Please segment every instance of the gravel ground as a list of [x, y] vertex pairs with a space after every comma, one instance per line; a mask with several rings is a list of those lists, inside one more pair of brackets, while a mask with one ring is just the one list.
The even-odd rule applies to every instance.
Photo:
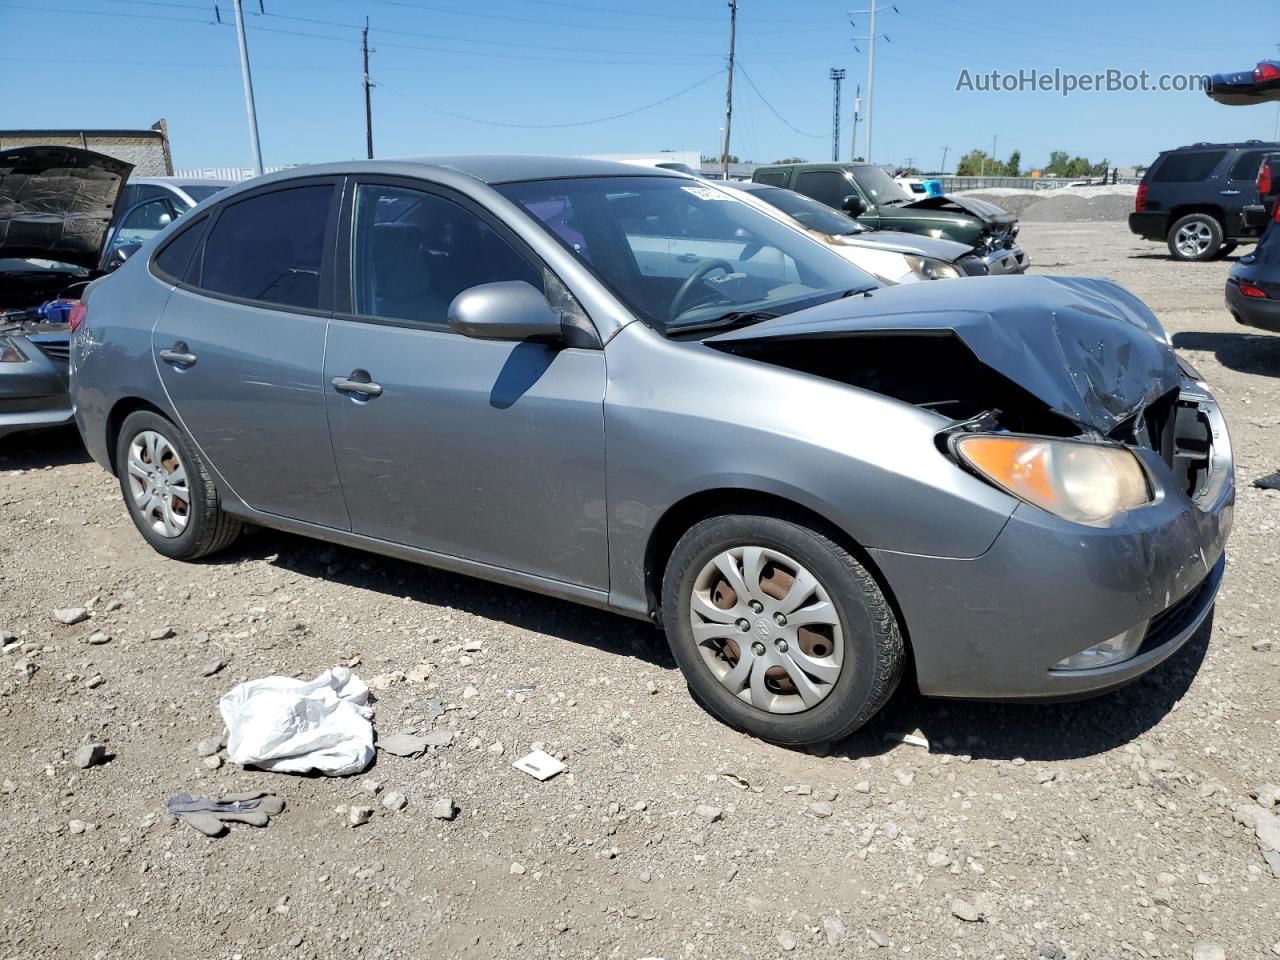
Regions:
[[[1114, 275], [1150, 302], [1225, 403], [1237, 449], [1240, 492], [1229, 569], [1215, 621], [1178, 655], [1138, 684], [1075, 706], [1007, 706], [927, 701], [903, 689], [882, 716], [849, 741], [812, 753], [781, 750], [725, 729], [693, 703], [659, 636], [643, 625], [543, 598], [291, 536], [262, 532], [203, 564], [181, 565], [154, 554], [132, 530], [114, 484], [65, 433], [13, 439], [0, 448], [0, 802], [0, 959], [197, 957], [726, 958], [917, 956], [927, 958], [1258, 958], [1280, 953], [1280, 886], [1254, 835], [1253, 795], [1280, 780], [1279, 652], [1270, 651], [1280, 599], [1276, 539], [1280, 497], [1247, 484], [1278, 466], [1280, 339], [1233, 325], [1220, 300], [1228, 262], [1175, 263], [1116, 224], [1030, 224], [1021, 235], [1039, 271]], [[381, 754], [365, 775], [342, 779], [258, 773], [202, 757], [222, 730], [216, 700], [239, 680], [273, 674], [312, 676], [341, 661], [367, 680], [392, 673], [375, 706], [379, 734], [428, 729], [433, 697], [447, 710], [433, 725], [456, 736], [417, 760]], [[268, 789], [288, 804], [264, 829], [241, 825], [212, 840], [164, 814], [167, 796]], [[567, 772], [541, 783], [510, 766], [536, 742], [565, 759]], [[82, 769], [78, 747], [103, 743], [106, 761]], [[65, 626], [51, 612], [78, 606], [89, 619]], [[886, 735], [918, 730], [929, 747], [896, 742]], [[349, 827], [352, 806], [373, 809], [368, 823]], [[437, 819], [442, 797], [457, 816]]]
[[1116, 184], [1085, 187], [1065, 187], [1039, 191], [1005, 188], [966, 192], [958, 195], [986, 200], [1014, 213], [1025, 223], [1081, 223], [1114, 221], [1127, 222], [1128, 214], [1133, 211], [1137, 185]]

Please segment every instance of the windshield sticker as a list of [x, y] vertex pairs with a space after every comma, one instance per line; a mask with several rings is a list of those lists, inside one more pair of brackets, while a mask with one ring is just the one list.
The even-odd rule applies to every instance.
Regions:
[[710, 187], [704, 186], [681, 186], [682, 190], [696, 197], [706, 200], [727, 200], [731, 199], [728, 195]]

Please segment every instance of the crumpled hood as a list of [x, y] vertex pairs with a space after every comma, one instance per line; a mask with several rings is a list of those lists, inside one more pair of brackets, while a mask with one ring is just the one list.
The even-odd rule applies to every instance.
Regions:
[[971, 246], [951, 240], [888, 230], [869, 230], [860, 233], [831, 237], [823, 235], [830, 243], [841, 246], [862, 247], [908, 255], [924, 256], [952, 262], [973, 251]]
[[0, 258], [34, 258], [54, 260], [94, 269], [98, 266], [118, 197], [133, 167], [127, 163], [101, 154], [76, 148], [56, 146], [39, 146], [0, 151]]
[[901, 206], [897, 209], [924, 210], [936, 210], [957, 213], [966, 213], [979, 219], [987, 226], [1001, 226], [1016, 223], [1018, 217], [995, 204], [969, 197], [940, 196], [923, 198]]
[[833, 338], [863, 334], [896, 334], [954, 333], [979, 360], [1041, 400], [1055, 413], [1104, 434], [1180, 384], [1182, 369], [1157, 318], [1139, 299], [1114, 282], [1100, 278], [1049, 276], [974, 277], [961, 282], [921, 283], [876, 289], [703, 340], [712, 346], [793, 338]]
[[1280, 100], [1280, 61], [1260, 61], [1255, 69], [1232, 73], [1213, 74], [1205, 91], [1210, 98], [1225, 105], [1253, 105]]

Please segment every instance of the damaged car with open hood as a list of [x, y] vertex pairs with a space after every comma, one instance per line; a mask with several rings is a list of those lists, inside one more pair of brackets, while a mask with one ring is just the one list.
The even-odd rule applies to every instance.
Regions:
[[[796, 745], [841, 739], [876, 714], [904, 676], [929, 695], [974, 698], [1066, 699], [1113, 689], [1151, 670], [1180, 648], [1210, 615], [1223, 570], [1235, 494], [1230, 439], [1210, 389], [1174, 352], [1156, 317], [1134, 296], [1106, 279], [1004, 276], [884, 287], [820, 241], [724, 191], [682, 174], [591, 160], [537, 157], [444, 157], [321, 165], [273, 174], [230, 189], [167, 230], [86, 293], [87, 312], [72, 337], [72, 388], [78, 426], [93, 458], [115, 475], [138, 533], [166, 557], [190, 561], [230, 545], [244, 524], [277, 528], [648, 619], [662, 628], [693, 693], [719, 719], [773, 742]], [[717, 255], [691, 257], [679, 241], [710, 232], [729, 239]]]
[[67, 393], [69, 324], [84, 285], [104, 271], [104, 253], [116, 202], [133, 165], [91, 151], [57, 146], [37, 146], [0, 151], [0, 438], [15, 432], [71, 423], [72, 413]]

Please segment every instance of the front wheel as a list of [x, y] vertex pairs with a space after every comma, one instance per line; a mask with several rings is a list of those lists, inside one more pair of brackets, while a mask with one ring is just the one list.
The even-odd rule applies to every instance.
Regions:
[[663, 584], [663, 619], [669, 643], [693, 693], [722, 721], [774, 743], [801, 746], [843, 739], [868, 721], [890, 697], [900, 678], [905, 649], [894, 615], [874, 578], [842, 545], [822, 531], [779, 516], [728, 514], [700, 520], [679, 540], [668, 563]]
[[124, 499], [137, 529], [157, 552], [174, 559], [191, 560], [224, 548], [236, 539], [241, 530], [240, 522], [222, 511], [213, 480], [194, 445], [174, 423], [151, 411], [137, 411], [126, 417], [117, 440], [116, 455], [117, 473]]

